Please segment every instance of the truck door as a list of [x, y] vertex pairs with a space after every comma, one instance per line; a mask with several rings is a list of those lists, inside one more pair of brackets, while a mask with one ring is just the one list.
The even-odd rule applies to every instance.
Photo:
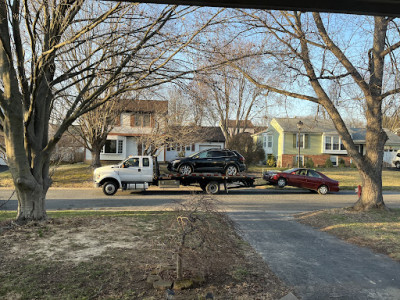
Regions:
[[131, 157], [124, 162], [121, 166], [119, 170], [119, 175], [122, 182], [151, 182], [153, 177], [153, 173], [151, 161], [150, 157]]

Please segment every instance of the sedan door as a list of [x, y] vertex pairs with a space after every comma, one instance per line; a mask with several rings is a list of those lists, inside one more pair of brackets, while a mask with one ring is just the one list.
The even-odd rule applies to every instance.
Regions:
[[316, 190], [324, 183], [323, 179], [316, 171], [312, 170], [308, 170], [307, 177], [306, 181], [303, 187], [307, 189]]
[[302, 186], [306, 183], [307, 175], [307, 170], [305, 169], [299, 169], [294, 172], [290, 173], [288, 179], [288, 185], [291, 185], [297, 187], [304, 187]]

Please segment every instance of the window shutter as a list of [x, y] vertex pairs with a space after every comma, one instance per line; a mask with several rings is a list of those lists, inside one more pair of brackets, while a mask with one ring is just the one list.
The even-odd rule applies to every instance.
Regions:
[[154, 128], [155, 124], [154, 114], [152, 112], [150, 115], [150, 127]]
[[309, 145], [309, 134], [305, 134], [304, 137], [305, 135], [305, 143], [304, 148], [310, 148]]
[[119, 115], [116, 117], [115, 126], [120, 126], [121, 124], [121, 115]]
[[293, 134], [293, 148], [298, 148], [296, 147], [297, 141], [297, 134]]
[[132, 114], [130, 118], [130, 126], [133, 127], [135, 126], [135, 114]]

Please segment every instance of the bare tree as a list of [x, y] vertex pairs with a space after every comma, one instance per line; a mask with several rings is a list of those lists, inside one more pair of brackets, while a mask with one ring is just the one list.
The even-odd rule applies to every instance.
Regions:
[[[249, 28], [263, 34], [268, 41], [263, 53], [268, 53], [270, 59], [284, 67], [285, 73], [281, 74], [281, 85], [265, 84], [255, 79], [250, 73], [236, 64], [231, 64], [258, 87], [293, 98], [305, 100], [322, 105], [333, 121], [346, 149], [359, 171], [362, 182], [363, 192], [360, 198], [354, 206], [355, 210], [367, 210], [373, 208], [385, 208], [382, 193], [382, 173], [383, 151], [387, 136], [382, 127], [382, 100], [400, 92], [397, 82], [384, 76], [397, 71], [387, 58], [395, 55], [395, 51], [400, 47], [398, 25], [393, 18], [375, 16], [369, 31], [368, 22], [362, 26], [357, 24], [356, 31], [358, 30], [357, 42], [350, 40], [342, 41], [344, 32], [334, 32], [335, 27], [345, 23], [347, 33], [351, 23], [348, 17], [328, 15], [323, 19], [319, 13], [306, 14], [299, 12], [255, 12], [241, 11]], [[340, 106], [353, 101], [365, 102], [366, 136], [366, 154], [359, 153], [340, 111]], [[363, 52], [361, 41], [371, 44]], [[330, 93], [328, 89], [334, 85], [337, 93]], [[350, 35], [345, 36], [356, 37], [357, 31]], [[346, 18], [347, 22], [339, 19]], [[344, 95], [350, 98], [345, 99]]]
[[[144, 5], [77, 0], [46, 0], [28, 1], [14, 0], [10, 1], [0, 0], [0, 129], [4, 132], [7, 160], [13, 179], [18, 199], [17, 222], [47, 219], [45, 204], [46, 193], [51, 184], [49, 173], [50, 155], [63, 134], [72, 123], [86, 113], [100, 106], [117, 95], [127, 91], [137, 90], [172, 80], [189, 71], [175, 66], [169, 69], [177, 53], [188, 45], [204, 27], [210, 24], [212, 18], [190, 31], [183, 33], [180, 29], [185, 16], [197, 8], [169, 6], [156, 6], [146, 10]], [[50, 116], [55, 109], [59, 111], [63, 118], [57, 131], [51, 139], [48, 135]], [[107, 93], [110, 88], [127, 76], [131, 77], [129, 84]], [[88, 49], [83, 46], [89, 39], [94, 47]], [[111, 59], [117, 62], [111, 70], [108, 63]], [[76, 89], [77, 81], [82, 83], [80, 91]], [[107, 45], [113, 45], [113, 51], [107, 51]], [[77, 61], [72, 58], [71, 53], [76, 53]], [[62, 67], [68, 66], [67, 71], [60, 71]], [[106, 26], [107, 23], [120, 25], [116, 26]], [[94, 80], [101, 77], [100, 81]]]
[[[202, 73], [197, 75], [193, 82], [188, 90], [188, 94], [199, 107], [206, 111], [206, 115], [211, 119], [213, 124], [219, 124], [228, 144], [232, 137], [246, 130], [251, 120], [265, 110], [267, 93], [262, 93], [264, 89], [254, 88], [245, 76], [230, 66], [225, 65]], [[241, 63], [241, 67], [245, 70], [251, 69], [251, 59]]]
[[83, 115], [78, 121], [79, 128], [78, 132], [80, 139], [83, 143], [85, 148], [89, 150], [92, 158], [91, 165], [94, 169], [101, 166], [100, 158], [100, 154], [106, 142], [108, 135], [117, 123], [117, 121], [122, 111], [122, 108], [118, 100], [115, 98], [105, 103], [93, 110]]

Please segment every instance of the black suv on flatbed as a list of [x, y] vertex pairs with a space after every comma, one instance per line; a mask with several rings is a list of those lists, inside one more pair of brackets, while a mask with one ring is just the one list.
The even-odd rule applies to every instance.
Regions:
[[223, 173], [229, 176], [233, 176], [240, 172], [245, 171], [246, 167], [244, 157], [235, 150], [223, 149], [208, 149], [193, 154], [188, 157], [178, 158], [169, 162], [168, 165], [168, 170], [174, 172], [178, 172], [183, 175], [189, 175], [194, 172], [218, 172]]

